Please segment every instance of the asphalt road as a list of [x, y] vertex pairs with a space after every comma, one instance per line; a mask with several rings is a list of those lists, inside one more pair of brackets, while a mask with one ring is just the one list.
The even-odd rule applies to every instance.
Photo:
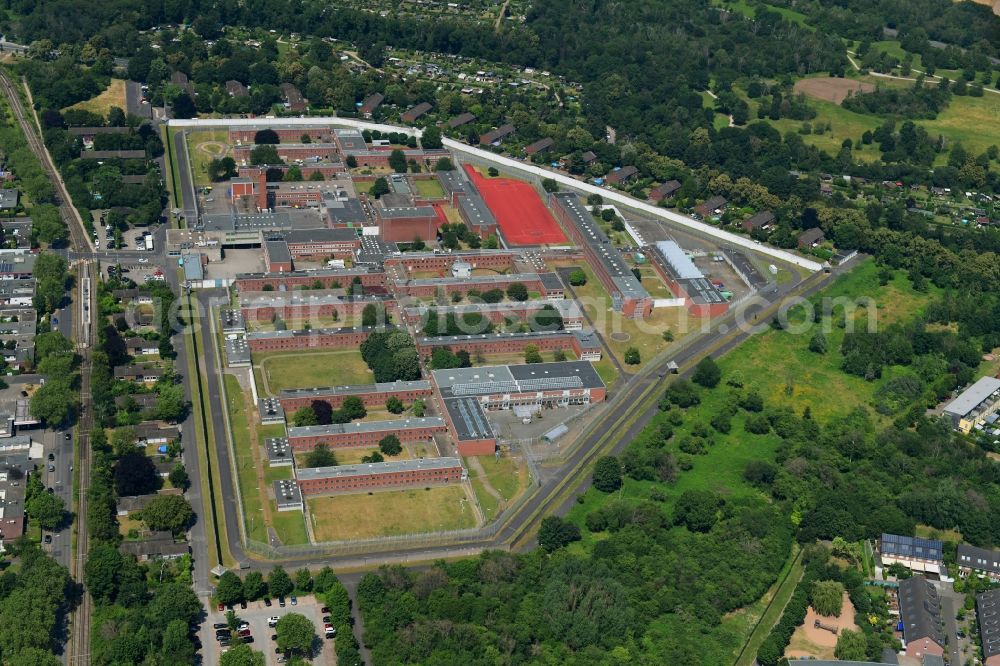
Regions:
[[142, 94], [141, 85], [139, 82], [128, 80], [125, 84], [126, 114], [147, 119], [152, 119], [152, 108], [150, 104], [142, 100]]

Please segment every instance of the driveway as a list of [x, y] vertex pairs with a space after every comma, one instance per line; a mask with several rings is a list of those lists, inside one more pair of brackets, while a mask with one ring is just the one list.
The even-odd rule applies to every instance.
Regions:
[[[253, 649], [264, 653], [266, 665], [278, 665], [277, 643], [270, 638], [275, 634], [275, 629], [267, 625], [267, 619], [273, 616], [281, 617], [290, 613], [298, 613], [312, 620], [316, 628], [315, 651], [311, 663], [317, 666], [336, 666], [335, 641], [324, 639], [321, 608], [322, 604], [312, 595], [305, 597], [299, 597], [296, 607], [291, 605], [290, 598], [286, 598], [286, 607], [280, 608], [277, 599], [272, 600], [272, 607], [266, 607], [263, 601], [248, 602], [248, 608], [244, 610], [237, 605], [233, 608], [240, 619], [249, 623], [253, 641], [252, 645]], [[223, 650], [215, 638], [215, 630], [211, 627], [216, 623], [226, 623], [225, 612], [219, 613], [214, 605], [208, 615], [207, 622], [202, 625], [201, 635], [203, 664], [217, 664]]]

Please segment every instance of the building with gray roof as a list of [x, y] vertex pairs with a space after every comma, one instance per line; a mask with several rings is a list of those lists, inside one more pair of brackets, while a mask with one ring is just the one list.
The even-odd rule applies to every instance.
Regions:
[[962, 543], [957, 546], [956, 563], [962, 573], [966, 575], [974, 573], [988, 577], [992, 580], [1000, 582], [1000, 551], [985, 549]]
[[390, 489], [417, 486], [425, 486], [464, 482], [467, 478], [467, 472], [458, 458], [450, 457], [424, 458], [318, 468], [297, 469], [296, 480], [303, 493], [309, 495], [343, 492], [361, 492], [372, 489]]
[[630, 317], [640, 318], [648, 315], [652, 308], [652, 298], [636, 277], [618, 250], [600, 228], [597, 222], [575, 192], [555, 192], [550, 195], [550, 201], [557, 214], [576, 242], [584, 248], [590, 265], [611, 297], [614, 309]]
[[304, 509], [301, 490], [296, 482], [292, 480], [278, 480], [273, 482], [273, 490], [278, 511], [303, 511]]
[[5, 189], [0, 189], [0, 210], [13, 210], [17, 208], [19, 201], [19, 193], [18, 189], [9, 188]]
[[269, 467], [292, 466], [294, 462], [293, 451], [286, 437], [277, 437], [275, 438], [267, 438], [265, 441], [265, 449], [267, 456]]
[[675, 241], [658, 241], [650, 254], [656, 265], [660, 267], [664, 280], [678, 297], [688, 299], [692, 305], [719, 309], [724, 311], [727, 301], [713, 284], [707, 279]]
[[952, 420], [954, 427], [963, 432], [967, 432], [980, 425], [993, 413], [1000, 409], [1000, 379], [988, 376], [980, 379], [962, 393], [944, 408], [944, 414]]
[[945, 642], [945, 634], [939, 594], [931, 582], [921, 576], [899, 581], [898, 594], [900, 617], [903, 628], [903, 643], [908, 656], [918, 658], [925, 654], [942, 655]]
[[883, 565], [897, 563], [915, 571], [938, 573], [943, 569], [943, 545], [941, 541], [883, 533], [878, 542], [880, 555]]
[[251, 350], [247, 342], [244, 338], [238, 338], [234, 339], [227, 339], [224, 344], [227, 367], [247, 367], [251, 365]]
[[373, 421], [360, 421], [348, 423], [295, 427], [288, 427], [288, 439], [339, 435], [357, 433], [397, 433], [408, 430], [443, 427], [445, 422], [439, 417], [412, 417], [414, 418]]
[[978, 594], [976, 599], [977, 605], [977, 620], [983, 652], [983, 666], [1000, 666], [1000, 589], [995, 589]]

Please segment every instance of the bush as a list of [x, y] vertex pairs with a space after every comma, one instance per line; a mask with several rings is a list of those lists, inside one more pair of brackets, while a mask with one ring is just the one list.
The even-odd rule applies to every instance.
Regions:
[[751, 414], [747, 416], [744, 427], [747, 432], [761, 435], [766, 434], [770, 431], [771, 427], [769, 420], [762, 414]]
[[692, 377], [692, 381], [707, 388], [713, 388], [720, 382], [722, 374], [721, 370], [715, 362], [710, 356], [705, 356], [697, 365], [694, 373]]
[[580, 269], [576, 269], [570, 273], [568, 278], [571, 286], [581, 286], [586, 285], [587, 281], [587, 277], [584, 271]]
[[599, 459], [595, 464], [593, 474], [593, 484], [596, 489], [600, 491], [609, 493], [618, 490], [622, 485], [622, 473], [621, 464], [617, 458], [613, 456], [606, 456]]

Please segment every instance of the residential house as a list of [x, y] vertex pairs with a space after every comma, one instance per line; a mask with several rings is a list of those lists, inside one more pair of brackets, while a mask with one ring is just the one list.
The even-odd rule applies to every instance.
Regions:
[[592, 151], [587, 151], [581, 154], [581, 159], [584, 164], [588, 166], [594, 162], [597, 158], [596, 154]]
[[14, 210], [18, 207], [19, 201], [19, 191], [16, 189], [0, 189], [0, 211], [5, 211]]
[[131, 365], [129, 366], [119, 366], [114, 368], [114, 377], [119, 380], [126, 381], [135, 381], [149, 383], [157, 382], [164, 374], [164, 369], [153, 366]]
[[507, 137], [515, 133], [516, 129], [513, 125], [508, 123], [503, 125], [480, 136], [480, 144], [487, 145], [497, 144], [503, 141]]
[[115, 399], [116, 406], [120, 409], [124, 409], [127, 405], [134, 404], [140, 410], [155, 409], [158, 401], [158, 393], [134, 393], [117, 396]]
[[135, 336], [126, 339], [126, 348], [129, 354], [135, 356], [160, 356], [159, 342], [145, 339], [141, 337]]
[[433, 105], [427, 102], [422, 102], [404, 112], [400, 118], [403, 123], [413, 123], [430, 111], [433, 107]]
[[385, 96], [381, 93], [376, 92], [368, 96], [363, 100], [359, 108], [359, 112], [365, 119], [371, 119], [376, 109], [383, 103]]
[[980, 379], [962, 393], [944, 408], [944, 414], [952, 420], [954, 427], [962, 432], [968, 432], [986, 422], [988, 418], [1000, 408], [1000, 379], [988, 376]]
[[170, 83], [180, 88], [193, 99], [195, 95], [195, 91], [186, 74], [180, 71], [175, 71], [171, 73]]
[[944, 652], [945, 638], [940, 598], [937, 590], [931, 582], [921, 576], [899, 581], [898, 594], [900, 618], [903, 629], [903, 636], [902, 640], [907, 656], [918, 659], [926, 655], [942, 656]]
[[977, 594], [977, 618], [982, 646], [983, 666], [1000, 666], [1000, 588]]
[[554, 139], [547, 137], [532, 143], [525, 147], [525, 151], [526, 155], [532, 155], [550, 150], [554, 144]]
[[940, 573], [944, 570], [943, 559], [943, 545], [941, 541], [883, 533], [878, 542], [880, 554], [883, 566], [888, 566], [897, 563], [917, 572]]
[[656, 203], [666, 199], [672, 198], [677, 191], [683, 186], [678, 180], [670, 180], [654, 188], [650, 191], [649, 198]]
[[801, 249], [806, 249], [816, 247], [820, 244], [825, 241], [825, 236], [822, 230], [818, 228], [812, 228], [806, 230], [798, 236], [798, 247]]
[[147, 421], [136, 425], [133, 429], [136, 437], [136, 445], [140, 446], [168, 444], [169, 442], [179, 440], [181, 436], [180, 430], [178, 426], [168, 425], [162, 425], [156, 422]]
[[447, 125], [451, 130], [463, 126], [476, 120], [475, 114], [469, 112], [465, 112], [453, 117], [447, 121]]
[[247, 86], [236, 80], [228, 80], [225, 84], [226, 93], [231, 97], [246, 97], [249, 93]]
[[284, 107], [293, 112], [301, 112], [306, 110], [307, 106], [307, 101], [303, 96], [301, 92], [295, 85], [286, 82], [280, 85], [282, 95], [285, 99]]
[[5, 450], [0, 456], [0, 550], [4, 550], [7, 544], [19, 538], [24, 533], [25, 515], [25, 505], [26, 475], [34, 469], [34, 464], [29, 458], [29, 449], [22, 447], [12, 450]]
[[956, 562], [962, 575], [966, 576], [973, 573], [987, 577], [996, 582], [1000, 582], [1000, 551], [994, 551], [963, 544], [957, 546]]
[[621, 185], [636, 177], [639, 173], [637, 168], [631, 164], [623, 167], [617, 167], [606, 175], [605, 180], [608, 184], [617, 185]]
[[191, 553], [188, 543], [179, 543], [175, 541], [172, 534], [168, 531], [158, 531], [144, 534], [139, 540], [127, 540], [122, 542], [119, 547], [120, 553], [134, 555], [137, 560], [145, 562], [150, 560], [163, 559], [175, 559]]
[[712, 196], [703, 203], [695, 207], [694, 211], [703, 217], [710, 217], [716, 215], [720, 215], [726, 210], [728, 203], [724, 197], [720, 196]]
[[746, 231], [752, 233], [759, 230], [762, 231], [769, 229], [775, 220], [774, 214], [770, 211], [762, 211], [743, 221], [743, 226]]

